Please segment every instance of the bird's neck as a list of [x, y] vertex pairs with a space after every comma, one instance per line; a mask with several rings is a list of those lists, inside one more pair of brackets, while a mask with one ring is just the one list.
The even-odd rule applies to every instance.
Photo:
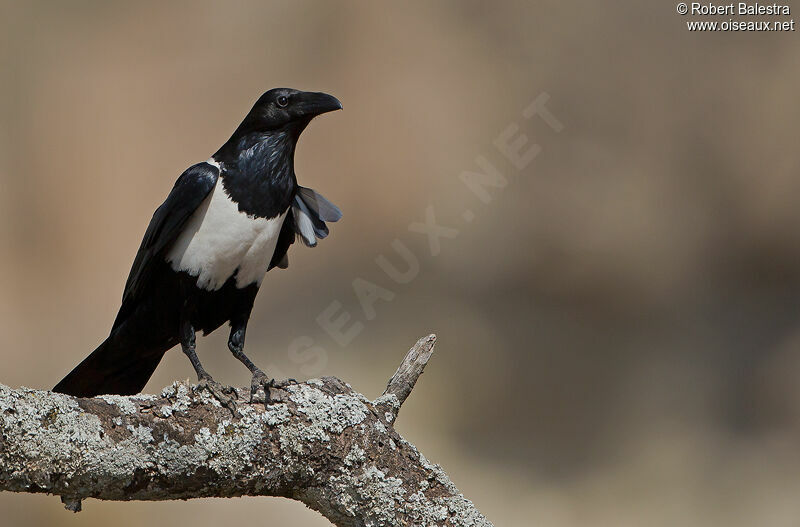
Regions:
[[268, 134], [254, 133], [237, 139], [233, 145], [226, 144], [214, 155], [214, 159], [222, 165], [221, 180], [227, 194], [239, 205], [239, 210], [255, 217], [271, 218], [282, 214], [290, 205], [296, 190], [296, 180], [294, 172], [294, 157], [296, 137], [287, 132], [280, 131]]

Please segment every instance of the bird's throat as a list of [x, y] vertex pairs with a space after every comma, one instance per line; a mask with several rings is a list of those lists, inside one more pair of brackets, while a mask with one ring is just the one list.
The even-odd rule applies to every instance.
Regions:
[[222, 159], [214, 157], [221, 165], [221, 177], [224, 188], [233, 201], [237, 203], [241, 211], [258, 218], [273, 218], [285, 212], [291, 204], [296, 188], [296, 180], [294, 172], [294, 157], [296, 138], [286, 132], [276, 132], [269, 134], [251, 134], [240, 139], [235, 148], [221, 154]]

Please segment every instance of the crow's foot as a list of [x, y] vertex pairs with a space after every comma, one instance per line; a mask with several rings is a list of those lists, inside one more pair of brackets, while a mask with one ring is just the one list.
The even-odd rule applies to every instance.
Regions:
[[198, 391], [201, 390], [207, 390], [213, 397], [219, 401], [221, 405], [231, 411], [234, 417], [238, 417], [238, 415], [235, 398], [237, 397], [235, 389], [231, 387], [223, 385], [214, 380], [209, 376], [200, 379], [197, 386]]
[[298, 384], [297, 380], [292, 378], [288, 378], [280, 381], [274, 380], [273, 382], [273, 386], [277, 388], [284, 388], [288, 386]]
[[[263, 402], [264, 404], [268, 404], [270, 400], [270, 388], [276, 386], [275, 380], [267, 375], [262, 371], [257, 368], [253, 371], [253, 376], [251, 382], [251, 395], [250, 402]], [[262, 391], [263, 388], [264, 396], [263, 400], [257, 400], [256, 396], [261, 389]]]

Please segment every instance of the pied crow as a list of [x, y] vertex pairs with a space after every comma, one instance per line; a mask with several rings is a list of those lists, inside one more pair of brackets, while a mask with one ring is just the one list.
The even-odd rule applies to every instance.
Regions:
[[122, 303], [107, 339], [54, 387], [53, 391], [83, 397], [105, 394], [132, 395], [142, 390], [166, 351], [179, 343], [195, 369], [201, 387], [209, 390], [227, 406], [234, 405], [230, 390], [216, 383], [200, 363], [195, 350], [195, 331], [207, 334], [229, 321], [231, 329], [228, 344], [231, 353], [252, 372], [251, 397], [262, 385], [268, 397], [271, 379], [244, 354], [245, 332], [255, 298], [267, 270], [288, 267], [287, 251], [297, 236], [311, 248], [329, 232], [325, 222], [336, 222], [342, 215], [338, 208], [315, 191], [298, 185], [294, 169], [295, 149], [299, 136], [315, 116], [343, 108], [333, 95], [278, 88], [263, 93], [227, 142], [207, 161], [191, 166], [178, 179], [164, 203], [155, 211], [136, 255], [124, 289]]

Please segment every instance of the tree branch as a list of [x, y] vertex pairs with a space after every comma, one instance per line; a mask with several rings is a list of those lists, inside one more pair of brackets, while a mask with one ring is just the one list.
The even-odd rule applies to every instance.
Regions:
[[[393, 421], [433, 352], [434, 335], [419, 340], [390, 381], [385, 394], [373, 403], [338, 379], [330, 377], [270, 389], [270, 403], [239, 403], [236, 417], [206, 392], [178, 381], [158, 395], [106, 396], [84, 399], [24, 388], [15, 390], [0, 384], [0, 490], [59, 494], [69, 510], [80, 511], [81, 500], [89, 497], [107, 500], [171, 500], [203, 497], [278, 496], [299, 500], [339, 526], [402, 525], [492, 526], [463, 496], [440, 467], [432, 464], [393, 429]], [[239, 401], [247, 400], [249, 389], [238, 389]]]
[[400, 408], [410, 394], [432, 355], [436, 339], [436, 335], [432, 334], [422, 338], [409, 350], [401, 364], [389, 381], [387, 387], [381, 397], [375, 400], [374, 404], [381, 411], [388, 422], [393, 422], [396, 418]]

